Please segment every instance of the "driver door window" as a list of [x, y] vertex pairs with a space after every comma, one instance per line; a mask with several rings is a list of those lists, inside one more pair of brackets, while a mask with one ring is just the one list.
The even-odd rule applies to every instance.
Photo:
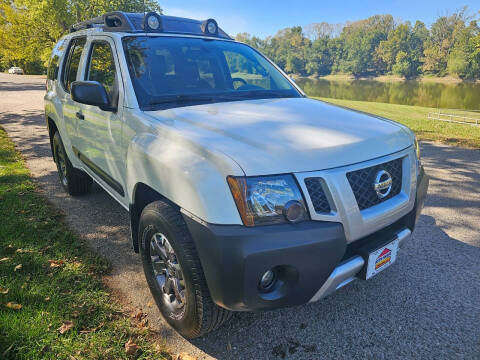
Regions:
[[116, 78], [116, 73], [114, 57], [113, 56], [110, 45], [106, 42], [103, 41], [93, 42], [86, 78], [89, 81], [96, 81], [103, 85], [105, 88], [109, 97], [111, 104], [115, 105], [118, 89]]

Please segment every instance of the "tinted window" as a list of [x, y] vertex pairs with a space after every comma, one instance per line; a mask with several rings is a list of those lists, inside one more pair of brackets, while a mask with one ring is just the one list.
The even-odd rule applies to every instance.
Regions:
[[124, 46], [130, 73], [139, 104], [143, 109], [153, 107], [165, 108], [200, 103], [278, 97], [297, 97], [302, 96], [274, 66], [255, 50], [243, 44], [228, 41], [187, 38], [148, 37], [139, 36], [124, 38]]
[[92, 47], [86, 80], [99, 82], [104, 86], [110, 98], [110, 102], [114, 100], [114, 95], [116, 92], [116, 77], [115, 64], [110, 45], [105, 42], [94, 42]]
[[49, 64], [47, 72], [47, 78], [50, 80], [56, 80], [58, 76], [58, 73], [59, 61], [65, 50], [65, 40], [60, 40], [56, 45], [52, 51], [52, 55]]
[[70, 46], [69, 57], [66, 64], [63, 80], [64, 87], [66, 91], [70, 92], [70, 87], [72, 82], [76, 80], [80, 59], [86, 42], [86, 38], [79, 38], [73, 39]]

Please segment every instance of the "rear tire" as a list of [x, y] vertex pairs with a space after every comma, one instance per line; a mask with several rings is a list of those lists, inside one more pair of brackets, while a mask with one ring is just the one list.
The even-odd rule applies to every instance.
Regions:
[[84, 195], [90, 191], [93, 181], [91, 177], [81, 170], [74, 168], [71, 163], [65, 150], [62, 140], [58, 131], [56, 131], [52, 140], [53, 148], [53, 154], [61, 184], [67, 193], [74, 196]]
[[231, 312], [216, 305], [211, 299], [201, 264], [195, 246], [185, 223], [179, 211], [169, 204], [163, 201], [156, 201], [146, 206], [141, 215], [139, 227], [140, 251], [145, 275], [152, 294], [163, 317], [173, 328], [183, 336], [190, 339], [199, 337], [219, 327], [231, 316]]

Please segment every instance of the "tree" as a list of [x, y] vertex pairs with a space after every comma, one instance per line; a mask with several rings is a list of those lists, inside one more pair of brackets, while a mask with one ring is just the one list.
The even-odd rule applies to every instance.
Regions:
[[[133, 12], [143, 11], [143, 0], [9, 0], [0, 0], [0, 41], [2, 45], [0, 49], [0, 57], [4, 63], [20, 65], [28, 72], [37, 71], [44, 69], [48, 61], [52, 48], [61, 36], [67, 33], [72, 24], [97, 16], [109, 11], [118, 10]], [[146, 9], [151, 10], [162, 11], [155, 0], [146, 0]]]
[[375, 54], [381, 62], [386, 71], [404, 76], [411, 77], [418, 75], [420, 71], [421, 59], [423, 52], [423, 43], [428, 36], [428, 31], [423, 23], [417, 21], [413, 29], [409, 22], [401, 24], [389, 33], [387, 40], [380, 42]]
[[371, 73], [377, 73], [378, 66], [375, 63], [375, 51], [381, 41], [387, 40], [389, 33], [394, 29], [394, 21], [392, 15], [376, 15], [364, 20], [355, 22], [346, 26], [343, 30], [340, 36], [343, 43], [343, 55], [337, 67], [343, 72], [350, 73], [356, 76]]
[[471, 18], [467, 13], [467, 6], [462, 9], [449, 16], [443, 16], [439, 18], [432, 24], [429, 39], [426, 41], [423, 60], [423, 71], [429, 73], [441, 76], [447, 74], [447, 62], [454, 47], [458, 39], [458, 35], [464, 30], [466, 21]]
[[478, 51], [478, 47], [477, 40], [480, 35], [480, 29], [475, 21], [472, 21], [469, 26], [460, 31], [457, 37], [457, 40], [448, 58], [447, 69], [449, 74], [458, 76], [461, 78], [474, 78], [479, 76], [480, 68], [480, 64], [477, 51]]

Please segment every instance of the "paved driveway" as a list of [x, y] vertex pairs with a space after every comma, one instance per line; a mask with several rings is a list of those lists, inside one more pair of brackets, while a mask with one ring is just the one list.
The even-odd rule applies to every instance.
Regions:
[[414, 235], [414, 239], [402, 248], [396, 265], [370, 281], [357, 281], [328, 298], [313, 304], [267, 312], [237, 314], [221, 329], [201, 339], [187, 342], [164, 324], [155, 307], [146, 305], [152, 301], [142, 273], [139, 256], [133, 253], [129, 241], [127, 212], [97, 186], [91, 195], [79, 198], [70, 198], [62, 191], [50, 153], [47, 134], [42, 113], [44, 88], [44, 78], [0, 74], [0, 124], [9, 134], [26, 158], [34, 179], [51, 202], [66, 214], [66, 220], [74, 230], [83, 235], [94, 249], [112, 262], [113, 270], [107, 282], [132, 308], [143, 307], [147, 313], [151, 323], [166, 339], [171, 349], [178, 352], [185, 351], [199, 358], [264, 359], [268, 358], [307, 359], [383, 359], [402, 358], [449, 359], [455, 358], [480, 359], [480, 151], [456, 148], [433, 144], [422, 144], [423, 159], [431, 179], [430, 190], [425, 209]]

